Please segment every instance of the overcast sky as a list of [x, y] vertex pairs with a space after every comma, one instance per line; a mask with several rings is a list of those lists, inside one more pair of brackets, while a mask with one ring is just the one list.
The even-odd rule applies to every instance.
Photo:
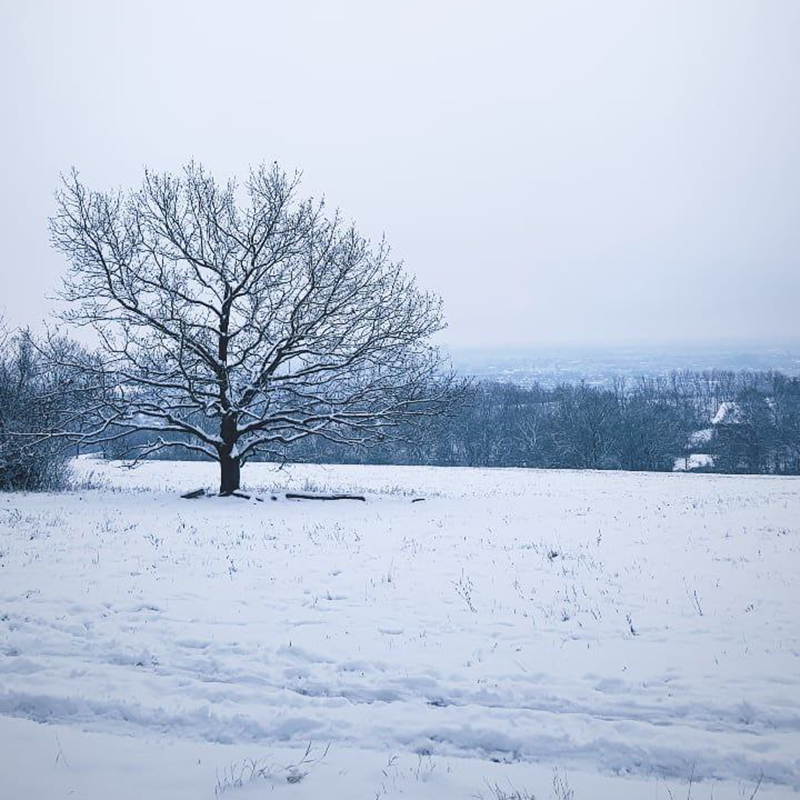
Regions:
[[442, 294], [450, 326], [443, 340], [453, 346], [798, 340], [800, 331], [800, 3], [795, 0], [627, 2], [344, 2], [189, 2], [0, 0], [0, 46], [2, 189], [0, 196], [0, 304], [11, 324], [37, 323], [53, 306], [43, 296], [56, 292], [65, 263], [49, 248], [46, 226], [59, 173], [76, 165], [87, 184], [100, 189], [138, 184], [144, 166], [175, 170], [193, 156], [222, 178], [265, 160], [303, 169], [306, 192], [325, 196], [370, 237], [385, 235], [421, 284]]

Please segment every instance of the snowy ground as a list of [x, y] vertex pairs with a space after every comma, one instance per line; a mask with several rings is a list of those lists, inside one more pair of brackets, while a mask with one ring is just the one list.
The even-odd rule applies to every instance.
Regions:
[[[61, 495], [0, 495], [0, 796], [7, 798], [215, 798], [460, 798], [561, 800], [797, 797], [800, 790], [800, 480], [702, 475], [360, 467], [246, 467], [244, 478], [267, 502], [214, 498], [182, 501], [175, 492], [215, 483], [211, 464], [153, 462], [133, 471], [84, 459], [77, 466], [85, 488]], [[365, 490], [369, 502], [287, 501], [279, 490]]]

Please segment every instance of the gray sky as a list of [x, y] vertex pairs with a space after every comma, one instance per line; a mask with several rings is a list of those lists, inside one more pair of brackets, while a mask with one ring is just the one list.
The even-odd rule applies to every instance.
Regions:
[[344, 2], [148, 2], [0, 0], [0, 53], [2, 189], [0, 196], [1, 306], [11, 324], [37, 323], [52, 306], [43, 296], [56, 290], [65, 264], [49, 249], [46, 225], [59, 172], [75, 164], [88, 184], [100, 188], [139, 183], [143, 165], [174, 170], [193, 156], [223, 178], [264, 160], [303, 169], [307, 193], [324, 194], [369, 236], [386, 236], [421, 284], [442, 294], [450, 327], [443, 340], [454, 346], [800, 339], [800, 3], [795, 0], [628, 2]]

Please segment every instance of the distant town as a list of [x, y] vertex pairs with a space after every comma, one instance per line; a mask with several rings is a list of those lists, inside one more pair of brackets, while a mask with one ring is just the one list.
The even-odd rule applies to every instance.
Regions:
[[548, 388], [567, 383], [584, 383], [599, 387], [610, 386], [615, 379], [663, 376], [675, 371], [690, 370], [696, 372], [711, 370], [742, 371], [778, 371], [790, 376], [800, 376], [800, 342], [753, 346], [660, 346], [651, 348], [637, 347], [581, 347], [555, 346], [551, 348], [451, 348], [449, 352], [455, 371], [482, 381], [492, 381], [528, 387], [536, 383]]

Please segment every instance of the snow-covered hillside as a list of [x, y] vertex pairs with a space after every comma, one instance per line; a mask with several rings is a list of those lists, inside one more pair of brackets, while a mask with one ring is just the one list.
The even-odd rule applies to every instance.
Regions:
[[[181, 500], [176, 492], [216, 482], [212, 464], [152, 462], [133, 470], [84, 459], [76, 464], [84, 488], [62, 495], [0, 495], [0, 795], [4, 798], [256, 798], [487, 798], [625, 799], [795, 797], [800, 787], [800, 480], [788, 478], [412, 468], [247, 465], [243, 479], [265, 502], [215, 498]], [[363, 490], [368, 502], [288, 501], [281, 491]]]

